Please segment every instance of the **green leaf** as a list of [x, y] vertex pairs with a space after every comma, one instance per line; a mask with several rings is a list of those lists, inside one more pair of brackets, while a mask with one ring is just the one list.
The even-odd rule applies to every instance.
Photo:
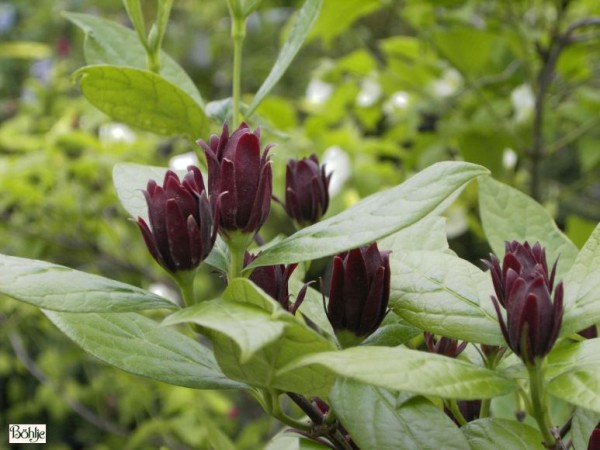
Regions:
[[398, 186], [365, 198], [340, 214], [301, 230], [262, 253], [248, 268], [265, 265], [297, 262], [316, 259], [368, 244], [416, 223], [431, 213], [439, 212], [448, 205], [468, 182], [476, 177], [487, 173], [487, 169], [473, 164], [460, 162], [440, 162], [429, 167]]
[[600, 379], [598, 375], [600, 371], [600, 337], [580, 342], [562, 346], [551, 352], [548, 358], [548, 375], [551, 379], [548, 386], [549, 392], [556, 397], [578, 406], [600, 413]]
[[[87, 64], [92, 65], [106, 64], [141, 68], [146, 69], [146, 51], [135, 32], [113, 21], [92, 15], [66, 12], [62, 12], [63, 16], [78, 26], [84, 31], [86, 36], [84, 46], [85, 56]], [[181, 66], [166, 53], [161, 51], [160, 56], [161, 65], [160, 75], [185, 92], [202, 108], [204, 108], [204, 101], [193, 82]]]
[[72, 340], [90, 354], [111, 365], [131, 373], [175, 385], [198, 389], [222, 389], [245, 388], [242, 384], [227, 379], [219, 369], [210, 350], [194, 340], [174, 330], [162, 327], [152, 320], [135, 313], [103, 314], [79, 314], [44, 311], [50, 320]]
[[124, 0], [123, 3], [130, 19], [138, 35], [140, 41], [143, 45], [147, 46], [147, 37], [146, 32], [145, 21], [141, 7], [140, 0]]
[[[118, 197], [126, 211], [135, 219], [141, 217], [148, 223], [147, 203], [141, 190], [145, 189], [149, 180], [155, 180], [158, 184], [162, 184], [167, 168], [129, 163], [117, 163], [113, 169], [113, 183], [117, 192]], [[205, 262], [209, 265], [225, 273], [228, 271], [229, 263], [229, 252], [227, 246], [220, 236], [218, 236], [215, 245]], [[176, 170], [175, 172], [181, 177], [185, 176], [186, 171]]]
[[498, 450], [496, 449], [524, 450], [545, 449], [542, 444], [543, 440], [539, 430], [523, 423], [512, 420], [497, 418], [486, 418], [473, 421], [461, 428], [470, 446], [471, 450]]
[[556, 258], [559, 258], [557, 272], [559, 279], [567, 272], [574, 262], [578, 252], [577, 247], [559, 230], [549, 213], [537, 202], [521, 192], [489, 177], [482, 177], [478, 180], [479, 186], [479, 205], [482, 223], [487, 238], [494, 252], [500, 259], [504, 254], [504, 241], [509, 240], [528, 241], [533, 244], [537, 240], [545, 247], [549, 264], [553, 264]]
[[390, 306], [394, 312], [411, 324], [424, 330], [430, 331], [438, 335], [493, 345], [505, 345], [490, 297], [493, 291], [490, 275], [470, 263], [450, 253], [442, 253], [435, 251], [405, 251], [392, 253], [389, 258], [392, 273], [390, 291]]
[[415, 250], [424, 250], [444, 252], [450, 252], [446, 234], [446, 219], [442, 217], [433, 216], [427, 217], [412, 225], [384, 238], [377, 243], [380, 250], [389, 250], [393, 254], [397, 253], [401, 255], [404, 251]]
[[390, 312], [386, 316], [383, 322], [377, 330], [363, 341], [360, 345], [369, 345], [394, 347], [403, 344], [407, 342], [416, 336], [422, 333], [422, 330], [411, 325], [394, 313]]
[[142, 69], [105, 65], [83, 67], [73, 75], [79, 77], [81, 89], [85, 97], [96, 107], [114, 119], [133, 126], [160, 134], [169, 135], [185, 135], [192, 140], [208, 132], [208, 120], [202, 108], [182, 89], [159, 75]]
[[[314, 370], [318, 368], [321, 375], [329, 374], [388, 389], [464, 400], [490, 398], [517, 390], [516, 383], [502, 375], [481, 367], [459, 360], [435, 354], [398, 347], [359, 346], [335, 352], [324, 352], [301, 357], [279, 371], [277, 375], [281, 376], [288, 372], [294, 372], [299, 377], [305, 376], [315, 381]], [[318, 386], [322, 390], [324, 386]]]
[[493, 46], [497, 41], [496, 36], [489, 31], [477, 29], [472, 27], [461, 27], [455, 26], [446, 31], [434, 33], [432, 37], [432, 41], [434, 45], [441, 54], [446, 59], [461, 72], [466, 72], [469, 74], [478, 74], [487, 66], [491, 56]]
[[573, 442], [573, 448], [577, 450], [582, 449], [587, 449], [589, 439], [592, 432], [600, 420], [600, 413], [577, 407], [573, 415], [571, 430], [571, 438]]
[[169, 300], [137, 287], [99, 276], [71, 269], [67, 267], [41, 261], [4, 255], [0, 255], [0, 292], [15, 299], [49, 310], [81, 313], [96, 312], [120, 312], [162, 308], [173, 309], [178, 307]]
[[178, 312], [166, 318], [162, 324], [169, 325], [186, 322], [193, 322], [203, 327], [205, 334], [213, 340], [215, 355], [222, 369], [230, 378], [239, 380], [254, 386], [304, 392], [306, 383], [312, 389], [311, 383], [298, 378], [293, 372], [278, 376], [276, 371], [298, 357], [315, 352], [333, 350], [336, 346], [283, 309], [280, 305], [247, 279], [233, 279], [230, 283], [222, 299], [204, 302]]
[[[315, 324], [325, 333], [330, 336], [334, 336], [335, 334], [331, 325], [325, 313], [322, 294], [315, 289], [309, 286], [308, 288], [303, 302], [299, 308], [299, 312], [306, 316], [311, 321]], [[292, 278], [289, 282], [289, 289], [293, 294], [297, 294], [304, 284], [302, 281]]]
[[313, 26], [319, 14], [323, 0], [306, 0], [295, 21], [293, 28], [279, 54], [269, 74], [255, 95], [245, 117], [249, 117], [260, 104], [265, 97], [277, 83], [283, 75], [300, 49], [309, 32]]
[[381, 6], [381, 0], [346, 0], [342, 1], [324, 1], [323, 10], [311, 34], [311, 38], [316, 37], [322, 38], [326, 46], [330, 45], [333, 39], [348, 29], [359, 18], [372, 12]]
[[580, 252], [570, 270], [565, 276], [564, 280], [565, 296], [565, 311], [560, 335], [569, 335], [582, 330], [600, 321], [600, 225], [598, 225]]
[[344, 426], [350, 433], [354, 441], [360, 448], [384, 450], [411, 449], [468, 449], [467, 441], [458, 428], [442, 410], [423, 397], [417, 397], [405, 401], [402, 395], [388, 390], [367, 385], [346, 379], [338, 379], [332, 390], [329, 398], [336, 414]]
[[[192, 322], [212, 331], [220, 333], [226, 336], [238, 346], [240, 362], [245, 363], [263, 347], [281, 338], [287, 323], [277, 320], [278, 316], [272, 317], [267, 311], [252, 305], [225, 301], [218, 299], [203, 302], [179, 311], [169, 316], [164, 320], [163, 325], [173, 325], [181, 323]], [[282, 309], [281, 313], [286, 313]]]

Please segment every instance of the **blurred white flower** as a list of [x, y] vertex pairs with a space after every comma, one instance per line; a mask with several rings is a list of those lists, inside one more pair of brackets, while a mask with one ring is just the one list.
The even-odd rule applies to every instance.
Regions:
[[462, 206], [452, 206], [446, 213], [447, 220], [446, 223], [446, 235], [448, 239], [451, 239], [459, 236], [465, 233], [468, 229], [468, 219], [467, 214], [465, 210]]
[[405, 91], [398, 91], [393, 93], [391, 97], [383, 104], [383, 109], [386, 114], [391, 114], [397, 110], [403, 110], [407, 108], [410, 104], [410, 100], [409, 93]]
[[99, 130], [99, 138], [101, 142], [106, 143], [115, 143], [120, 142], [127, 143], [131, 143], [135, 142], [135, 134], [129, 127], [124, 124], [120, 123], [109, 123], [101, 126]]
[[510, 170], [514, 169], [516, 165], [518, 160], [518, 156], [517, 154], [513, 149], [509, 148], [505, 148], [503, 151], [502, 162], [503, 167], [506, 169]]
[[519, 123], [523, 122], [529, 119], [533, 113], [535, 104], [535, 98], [532, 90], [530, 84], [522, 84], [511, 91], [511, 100], [514, 111], [514, 120]]
[[329, 187], [329, 193], [331, 197], [337, 195], [341, 190], [346, 180], [351, 176], [352, 170], [350, 158], [346, 152], [339, 146], [331, 146], [324, 152], [322, 161], [325, 166], [326, 173], [332, 175]]
[[163, 283], [157, 282], [158, 283], [153, 283], [149, 286], [148, 290], [153, 293], [162, 297], [178, 305], [180, 301], [180, 297], [178, 292], [170, 286]]
[[318, 79], [314, 79], [309, 82], [307, 87], [306, 94], [306, 98], [308, 102], [316, 105], [320, 105], [324, 103], [328, 100], [331, 95], [333, 91], [333, 86], [329, 83], [324, 82]]
[[377, 80], [374, 77], [370, 76], [361, 80], [361, 89], [357, 96], [356, 101], [357, 105], [363, 107], [367, 107], [371, 106], [378, 101], [381, 96], [382, 92], [381, 86]]
[[188, 166], [193, 165], [198, 166], [199, 161], [195, 152], [188, 152], [177, 155], [173, 156], [169, 161], [169, 168], [173, 170], [186, 170]]
[[442, 98], [447, 97], [455, 93], [459, 89], [462, 84], [463, 79], [459, 72], [454, 69], [446, 69], [440, 78], [432, 83], [431, 89], [434, 95]]

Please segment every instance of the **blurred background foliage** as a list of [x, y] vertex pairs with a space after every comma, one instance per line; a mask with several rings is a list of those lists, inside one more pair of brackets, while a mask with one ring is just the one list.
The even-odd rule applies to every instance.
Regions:
[[[397, 184], [420, 169], [440, 160], [459, 159], [486, 165], [497, 178], [520, 189], [542, 202], [577, 246], [583, 244], [600, 217], [600, 2], [593, 0], [326, 0], [309, 40], [282, 79], [249, 121], [263, 129], [263, 143], [276, 142], [273, 154], [276, 195], [282, 198], [286, 159], [317, 153], [334, 172], [330, 216], [369, 194]], [[136, 228], [118, 202], [111, 180], [112, 165], [124, 161], [181, 168], [200, 155], [195, 144], [178, 137], [161, 137], [116, 123], [90, 105], [69, 78], [84, 63], [82, 32], [60, 15], [62, 11], [85, 12], [130, 26], [121, 1], [59, 0], [51, 2], [0, 1], [0, 252], [51, 261], [173, 295], [169, 281], [150, 258]], [[136, 378], [95, 361], [71, 344], [34, 308], [3, 298], [0, 304], [0, 430], [10, 423], [48, 423], [49, 449], [172, 448], [260, 449], [278, 429], [244, 395], [186, 390]], [[187, 70], [207, 102], [231, 96], [232, 48], [227, 7], [225, 0], [176, 0], [163, 48]], [[244, 54], [243, 93], [247, 104], [268, 74], [301, 0], [264, 0], [249, 20]], [[489, 251], [478, 224], [476, 194], [473, 184], [447, 213], [450, 244], [461, 256], [476, 261]], [[293, 225], [276, 203], [263, 233], [268, 238], [293, 231]], [[218, 292], [221, 280], [205, 268], [198, 280], [199, 296], [208, 297]], [[155, 16], [156, 1], [142, 1], [147, 19]], [[215, 120], [210, 127], [216, 133], [221, 125]]]

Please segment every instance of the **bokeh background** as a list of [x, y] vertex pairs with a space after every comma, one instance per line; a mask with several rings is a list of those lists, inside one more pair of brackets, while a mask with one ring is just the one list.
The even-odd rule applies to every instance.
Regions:
[[[374, 192], [399, 183], [422, 168], [441, 160], [466, 160], [487, 166], [496, 178], [540, 200], [575, 244], [582, 245], [600, 219], [600, 3], [596, 0], [327, 0], [308, 40], [290, 68], [250, 121], [263, 129], [263, 141], [276, 143], [273, 153], [276, 195], [282, 196], [286, 159], [316, 153], [333, 170], [331, 215]], [[60, 14], [65, 11], [93, 14], [130, 26], [122, 2], [115, 0], [0, 1], [0, 253], [55, 262], [148, 288], [165, 295], [175, 295], [172, 285], [147, 253], [136, 226], [119, 204], [111, 180], [112, 166], [122, 161], [180, 168], [202, 156], [194, 143], [177, 136], [158, 136], [117, 123], [89, 104], [69, 77], [83, 65], [83, 32]], [[7, 445], [7, 423], [47, 423], [49, 449], [238, 448], [261, 449], [279, 429], [246, 394], [192, 391], [141, 379], [104, 365], [71, 344], [37, 309], [3, 297], [0, 301], [0, 449]], [[163, 48], [186, 69], [207, 101], [218, 101], [231, 96], [232, 46], [227, 6], [224, 0], [175, 0]], [[249, 102], [271, 69], [301, 1], [265, 0], [249, 19], [243, 65], [243, 98]], [[449, 243], [460, 256], [476, 262], [489, 251], [478, 220], [476, 184], [471, 185], [446, 214]], [[271, 216], [262, 233], [267, 239], [294, 231], [281, 206], [273, 204]], [[201, 271], [198, 296], [211, 297], [222, 287], [222, 280], [207, 268]], [[155, 17], [156, 1], [142, 0], [146, 18]], [[327, 261], [314, 265], [312, 278], [326, 273]], [[212, 132], [219, 132], [221, 123], [211, 123]]]

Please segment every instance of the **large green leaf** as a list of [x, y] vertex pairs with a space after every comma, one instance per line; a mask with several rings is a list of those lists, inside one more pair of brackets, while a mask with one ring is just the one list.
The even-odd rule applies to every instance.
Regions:
[[476, 177], [487, 173], [487, 169], [473, 164], [460, 162], [441, 162], [431, 166], [394, 188], [369, 196], [343, 212], [324, 221], [303, 229], [262, 253], [249, 267], [282, 263], [289, 263], [310, 260], [334, 254], [375, 241], [416, 223], [428, 215], [446, 207], [469, 181]]
[[509, 240], [528, 241], [532, 244], [538, 240], [546, 249], [549, 264], [553, 264], [556, 258], [559, 258], [557, 272], [560, 279], [567, 272], [574, 262], [578, 252], [577, 247], [560, 231], [547, 211], [538, 203], [523, 193], [513, 188], [488, 177], [482, 177], [478, 180], [479, 188], [479, 205], [482, 223], [487, 238], [494, 252], [501, 258], [504, 253], [504, 241]]
[[[96, 16], [86, 14], [63, 12], [64, 16], [83, 30], [86, 36], [84, 46], [86, 61], [89, 65], [106, 64], [141, 68], [146, 68], [146, 51], [135, 32], [113, 21]], [[185, 71], [167, 54], [161, 51], [160, 56], [161, 64], [160, 75], [187, 93], [200, 107], [204, 108], [204, 102], [196, 87]]]
[[388, 389], [458, 399], [473, 399], [490, 398], [516, 390], [517, 386], [514, 381], [487, 369], [459, 360], [435, 354], [398, 347], [361, 346], [346, 349], [342, 351], [317, 353], [299, 358], [279, 371], [279, 376], [292, 371], [299, 377], [303, 376], [314, 380], [317, 367], [319, 375], [329, 374]]
[[[316, 352], [331, 351], [336, 347], [333, 343], [320, 335], [283, 309], [280, 305], [247, 279], [233, 279], [230, 283], [222, 299], [201, 303], [173, 314], [165, 319], [164, 325], [170, 325], [186, 322], [192, 322], [201, 326], [207, 336], [212, 339], [216, 358], [225, 374], [231, 378], [242, 381], [250, 385], [306, 393], [315, 393], [314, 380], [304, 380], [293, 373], [277, 374], [277, 370], [288, 364], [297, 357]], [[319, 383], [323, 386], [326, 381], [315, 380]]]
[[512, 420], [497, 418], [486, 418], [473, 421], [461, 428], [470, 446], [471, 450], [495, 450], [499, 449], [524, 450], [545, 449], [542, 444], [543, 440], [539, 430], [523, 423]]
[[142, 69], [108, 65], [94, 65], [79, 69], [74, 75], [80, 78], [81, 89], [84, 95], [93, 105], [113, 118], [129, 125], [164, 135], [184, 135], [193, 140], [208, 133], [208, 119], [201, 107], [188, 94], [175, 84], [156, 74]]
[[227, 379], [219, 369], [210, 350], [194, 340], [172, 329], [162, 327], [152, 320], [136, 313], [86, 314], [64, 313], [44, 311], [50, 320], [71, 339], [89, 353], [109, 364], [131, 373], [171, 384], [198, 389], [221, 389], [244, 388], [244, 385]]
[[600, 337], [581, 342], [563, 345], [551, 353], [548, 358], [548, 374], [551, 379], [548, 386], [549, 392], [553, 395], [575, 405], [600, 413], [600, 368]]
[[392, 450], [413, 449], [468, 449], [467, 441], [455, 424], [442, 410], [423, 397], [412, 398], [407, 401], [398, 393], [346, 379], [338, 379], [331, 392], [329, 398], [336, 414], [344, 426], [349, 431], [354, 442], [362, 449]]
[[570, 270], [564, 278], [565, 298], [565, 312], [562, 325], [561, 334], [568, 335], [582, 330], [592, 325], [600, 322], [600, 224], [594, 231], [580, 252]]
[[381, 250], [388, 250], [400, 258], [403, 252], [413, 250], [423, 250], [453, 253], [449, 249], [446, 233], [446, 218], [437, 216], [429, 216], [410, 226], [388, 236], [378, 242], [378, 248]]
[[[147, 203], [142, 192], [146, 187], [149, 180], [154, 180], [161, 185], [167, 168], [143, 165], [131, 163], [119, 163], [114, 166], [113, 171], [113, 181], [118, 197], [126, 211], [135, 219], [141, 217], [148, 223]], [[205, 261], [209, 265], [223, 272], [227, 272], [229, 265], [229, 253], [227, 245], [218, 235], [214, 248]], [[185, 173], [185, 171], [176, 171], [181, 178]]]
[[323, 0], [305, 0], [304, 5], [298, 13], [293, 28], [280, 52], [276, 61], [267, 77], [257, 92], [245, 116], [249, 117], [260, 104], [265, 97], [277, 83], [283, 75], [300, 49], [303, 43], [316, 20], [319, 14]]
[[49, 310], [81, 313], [96, 312], [120, 312], [162, 308], [173, 309], [178, 307], [169, 300], [137, 287], [99, 276], [71, 269], [67, 267], [41, 261], [4, 255], [0, 255], [0, 292], [18, 300]]
[[390, 254], [391, 267], [390, 306], [396, 314], [415, 326], [443, 336], [488, 344], [503, 345], [504, 341], [490, 297], [493, 291], [490, 276], [470, 263], [450, 253], [442, 253], [435, 251], [404, 251]]

